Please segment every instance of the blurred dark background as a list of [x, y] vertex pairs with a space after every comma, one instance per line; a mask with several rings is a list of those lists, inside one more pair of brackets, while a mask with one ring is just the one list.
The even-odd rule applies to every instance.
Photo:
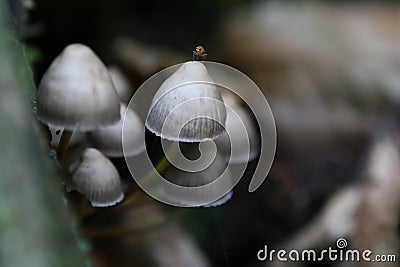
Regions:
[[220, 19], [239, 4], [247, 4], [246, 1], [179, 1], [175, 2], [161, 1], [111, 1], [99, 0], [58, 2], [41, 0], [36, 2], [37, 7], [32, 11], [30, 20], [37, 25], [39, 33], [34, 38], [29, 38], [29, 42], [41, 49], [43, 54], [38, 66], [37, 76], [40, 77], [54, 57], [68, 44], [78, 42], [84, 43], [96, 50], [107, 64], [115, 64], [115, 57], [111, 48], [112, 43], [118, 38], [123, 37], [131, 38], [140, 42], [160, 46], [165, 46], [184, 53], [190, 60], [192, 51], [197, 44], [208, 44], [212, 45], [213, 41], [218, 34], [216, 26]]

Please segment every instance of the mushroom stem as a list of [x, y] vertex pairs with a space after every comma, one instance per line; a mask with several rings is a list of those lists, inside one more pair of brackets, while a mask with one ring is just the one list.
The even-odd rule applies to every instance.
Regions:
[[[144, 186], [144, 185], [148, 185], [153, 182], [155, 181], [156, 175], [158, 173], [165, 173], [170, 166], [170, 164], [167, 158], [163, 157], [158, 163], [155, 168], [145, 175], [142, 179], [141, 185]], [[136, 185], [134, 185], [125, 192], [125, 196], [126, 200], [128, 200], [141, 188]]]
[[60, 159], [61, 159], [68, 146], [73, 133], [73, 131], [65, 130], [64, 130], [60, 139], [57, 149], [57, 158]]
[[[166, 156], [164, 156], [157, 164], [154, 169], [153, 169], [149, 172], [143, 177], [141, 182], [141, 186], [148, 185], [153, 182], [157, 176], [155, 175], [158, 173], [165, 173], [171, 165]], [[128, 189], [125, 193], [125, 198], [127, 202], [140, 188], [135, 183], [135, 185]], [[178, 147], [172, 145], [166, 153], [171, 156], [169, 157], [174, 157], [176, 154], [176, 148], [179, 149], [179, 145]]]

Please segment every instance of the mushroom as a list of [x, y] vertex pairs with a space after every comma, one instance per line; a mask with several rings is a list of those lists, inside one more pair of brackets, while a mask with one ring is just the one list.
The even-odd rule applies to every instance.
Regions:
[[109, 66], [108, 69], [110, 75], [115, 88], [117, 94], [121, 102], [126, 103], [128, 103], [131, 98], [133, 94], [133, 91], [131, 87], [129, 82], [122, 72], [118, 68], [114, 66]]
[[[203, 186], [213, 182], [222, 176], [225, 176], [220, 179], [224, 179], [224, 183], [218, 185], [224, 188], [232, 188], [234, 183], [230, 171], [224, 162], [224, 157], [217, 152], [214, 159], [212, 161], [206, 168], [196, 172], [183, 170], [173, 165], [168, 169], [164, 175], [164, 178], [177, 185], [187, 187], [197, 187], [201, 188]], [[188, 202], [181, 200], [184, 199], [188, 199], [186, 195], [183, 199], [181, 196], [181, 191], [169, 192], [165, 190], [163, 191], [164, 197], [179, 205], [188, 206], [201, 206], [197, 201], [198, 197], [211, 193], [205, 189], [200, 189], [202, 190], [192, 192]], [[199, 160], [199, 148], [198, 150], [199, 143], [180, 143], [180, 148], [182, 153], [187, 159], [194, 160]], [[223, 204], [229, 200], [232, 195], [232, 191], [230, 191], [213, 202], [202, 206], [207, 207], [215, 207]], [[221, 188], [211, 188], [211, 190], [222, 191]], [[213, 141], [206, 141], [201, 144], [206, 145], [205, 143], [208, 142], [212, 143]]]
[[150, 108], [145, 124], [148, 129], [156, 135], [171, 141], [192, 142], [200, 142], [204, 139], [214, 139], [223, 134], [226, 117], [226, 111], [219, 91], [217, 87], [204, 64], [196, 61], [190, 61], [181, 65], [178, 70], [164, 81], [154, 96]]
[[58, 158], [61, 158], [62, 154], [68, 145], [69, 141], [74, 130], [87, 131], [95, 129], [101, 126], [109, 125], [116, 122], [120, 119], [119, 100], [107, 69], [101, 61], [90, 48], [82, 44], [70, 44], [54, 60], [44, 75], [39, 85], [37, 95], [37, 110], [39, 119], [44, 123], [52, 127], [63, 127], [64, 129], [57, 151]]
[[[257, 129], [257, 124], [255, 124], [250, 112], [242, 106], [239, 97], [225, 90], [221, 92], [224, 103], [228, 106], [227, 110], [226, 129], [225, 133], [215, 140], [218, 150], [224, 157], [227, 161], [233, 163], [231, 164], [244, 163], [253, 160], [259, 155], [260, 143], [260, 138]], [[246, 134], [244, 134], [240, 130], [243, 126]]]
[[103, 207], [112, 206], [123, 200], [124, 196], [122, 191], [120, 177], [117, 170], [108, 158], [107, 158], [99, 151], [93, 148], [80, 148], [70, 153], [68, 158], [64, 160], [63, 164], [65, 168], [70, 176], [70, 179], [67, 183], [67, 191], [76, 190], [85, 196], [91, 203], [92, 207]]
[[[98, 130], [90, 132], [87, 135], [88, 142], [107, 156], [111, 157], [134, 156], [145, 150], [145, 144], [142, 142], [144, 133], [142, 126], [142, 122], [138, 114], [131, 109], [125, 106], [127, 105], [121, 104], [120, 110], [121, 118], [119, 122], [110, 126], [107, 126]], [[122, 134], [124, 123], [125, 121], [124, 138], [124, 152], [122, 146], [122, 141], [123, 137]], [[129, 124], [125, 122], [129, 120]]]

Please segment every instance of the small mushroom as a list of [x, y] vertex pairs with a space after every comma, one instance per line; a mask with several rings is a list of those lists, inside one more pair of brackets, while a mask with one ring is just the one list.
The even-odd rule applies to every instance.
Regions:
[[118, 68], [114, 66], [109, 66], [108, 69], [110, 75], [116, 91], [121, 102], [125, 103], [129, 102], [133, 94], [133, 91], [128, 80], [124, 75]]
[[64, 162], [64, 167], [70, 176], [70, 180], [67, 184], [67, 190], [69, 191], [76, 190], [85, 196], [91, 203], [92, 207], [103, 207], [112, 206], [123, 200], [124, 196], [122, 191], [120, 177], [117, 170], [108, 158], [107, 158], [99, 151], [93, 148], [81, 148], [73, 152], [69, 156]]
[[[164, 178], [177, 185], [188, 187], [200, 187], [213, 182], [221, 176], [225, 171], [224, 178], [224, 183], [218, 185], [225, 188], [233, 187], [233, 179], [229, 170], [224, 162], [224, 158], [218, 152], [210, 165], [202, 170], [197, 172], [186, 171], [173, 166], [168, 169], [164, 175]], [[201, 195], [206, 195], [210, 193], [207, 189], [202, 190], [191, 192], [191, 197], [192, 201], [185, 202], [181, 199], [188, 199], [186, 198], [181, 198], [180, 191], [172, 192], [163, 191], [165, 198], [169, 199], [174, 203], [185, 206], [201, 206], [195, 200]], [[181, 143], [180, 148], [185, 157], [191, 160], [198, 159], [199, 151], [197, 147], [200, 143]], [[205, 207], [215, 207], [223, 204], [231, 198], [232, 195], [231, 191], [220, 198], [206, 205], [202, 205]], [[211, 190], [220, 191], [221, 188], [211, 188]], [[209, 143], [214, 141], [205, 141]]]
[[226, 111], [219, 91], [208, 71], [206, 67], [203, 63], [195, 61], [190, 61], [181, 65], [178, 70], [163, 82], [153, 98], [149, 113], [145, 124], [148, 129], [156, 135], [171, 141], [192, 142], [200, 142], [205, 139], [214, 139], [223, 134], [226, 117]]
[[[142, 142], [144, 133], [142, 130], [142, 122], [139, 116], [132, 109], [128, 108], [123, 104], [121, 104], [120, 112], [121, 118], [119, 122], [110, 126], [105, 127], [87, 134], [88, 142], [107, 156], [112, 157], [121, 157], [125, 155], [126, 157], [134, 156], [145, 150], [145, 144]], [[122, 143], [123, 138], [122, 134], [124, 122], [125, 122], [124, 139], [125, 144], [124, 145], [125, 150], [123, 152]], [[130, 123], [126, 123], [127, 120]]]
[[73, 130], [86, 131], [92, 130], [102, 126], [113, 124], [120, 119], [119, 104], [119, 100], [107, 69], [101, 61], [90, 48], [82, 44], [70, 44], [54, 60], [44, 75], [39, 85], [37, 95], [37, 110], [39, 119], [46, 124], [52, 127], [57, 127], [64, 128], [63, 136], [61, 138], [57, 153], [60, 159], [62, 154], [69, 142]]
[[[242, 106], [239, 98], [233, 94], [227, 91], [223, 91], [222, 96], [224, 103], [230, 108], [227, 108], [226, 130], [224, 134], [215, 140], [219, 152], [223, 155], [226, 160], [231, 162], [232, 164], [243, 163], [254, 160], [259, 155], [260, 143], [260, 138], [257, 129], [257, 125], [248, 110]], [[238, 129], [244, 128], [246, 135]]]

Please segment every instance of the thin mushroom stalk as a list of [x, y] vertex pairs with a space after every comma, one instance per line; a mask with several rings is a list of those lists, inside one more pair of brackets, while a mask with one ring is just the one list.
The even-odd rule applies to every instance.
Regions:
[[60, 159], [61, 159], [68, 146], [70, 141], [73, 134], [73, 130], [69, 131], [70, 130], [63, 130], [63, 132], [60, 139], [59, 144], [58, 143], [56, 154], [57, 152], [57, 158]]

